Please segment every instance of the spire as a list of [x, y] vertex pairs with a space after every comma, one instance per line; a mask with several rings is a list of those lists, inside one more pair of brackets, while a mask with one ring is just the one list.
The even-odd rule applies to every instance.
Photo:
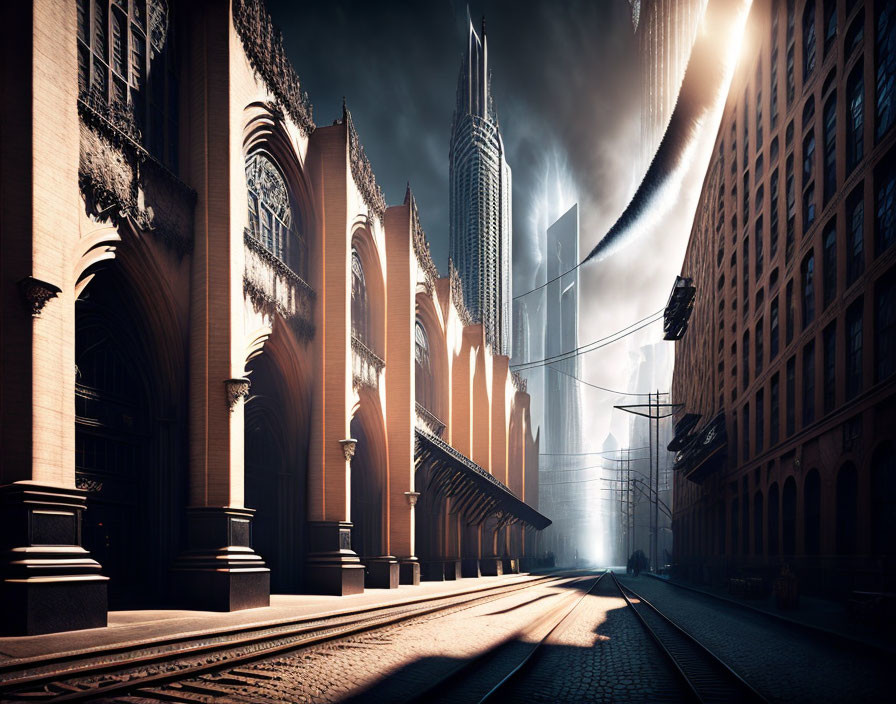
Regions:
[[408, 180], [407, 184], [405, 197], [403, 203], [404, 205], [408, 205], [411, 201], [412, 196], [411, 189], [409, 181]]

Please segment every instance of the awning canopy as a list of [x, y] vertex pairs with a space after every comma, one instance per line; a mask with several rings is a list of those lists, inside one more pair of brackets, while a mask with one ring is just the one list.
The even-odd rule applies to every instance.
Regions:
[[676, 452], [682, 450], [686, 444], [690, 441], [690, 433], [702, 417], [702, 414], [688, 413], [675, 423], [674, 437], [667, 446], [667, 450]]
[[675, 458], [674, 469], [682, 473], [685, 478], [696, 483], [701, 483], [710, 475], [721, 468], [727, 451], [727, 441], [725, 416], [722, 411], [709, 422], [705, 424], [701, 430], [692, 437]]
[[544, 529], [552, 523], [549, 519], [521, 500], [505, 485], [473, 461], [440, 439], [417, 427], [415, 431], [415, 462], [418, 470], [424, 473], [423, 479], [426, 483], [422, 490], [435, 492], [452, 499], [451, 511], [460, 513], [472, 525], [478, 525], [490, 517], [495, 517], [500, 526], [520, 522], [539, 530]]

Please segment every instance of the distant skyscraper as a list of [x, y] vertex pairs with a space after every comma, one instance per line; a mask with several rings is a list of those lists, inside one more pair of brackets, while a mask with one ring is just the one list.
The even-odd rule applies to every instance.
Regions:
[[450, 256], [463, 284], [464, 300], [474, 319], [484, 325], [487, 340], [496, 353], [511, 355], [511, 171], [507, 164], [490, 87], [491, 77], [489, 69], [484, 20], [481, 39], [470, 21], [467, 47], [458, 78], [456, 110], [453, 117], [450, 150]]
[[707, 0], [639, 0], [632, 3], [633, 25], [637, 34], [642, 86], [641, 129], [641, 176], [646, 171], [664, 134], [676, 102], [698, 28]]

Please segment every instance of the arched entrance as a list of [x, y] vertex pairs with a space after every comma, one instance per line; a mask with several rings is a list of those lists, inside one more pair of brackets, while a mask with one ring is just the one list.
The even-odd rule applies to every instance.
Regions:
[[303, 590], [303, 568], [305, 561], [305, 541], [304, 537], [307, 475], [308, 433], [297, 412], [304, 401], [289, 394], [285, 376], [267, 352], [252, 359], [247, 366], [251, 387], [244, 413], [245, 433], [244, 457], [246, 506], [257, 510], [253, 522], [253, 547], [263, 558], [271, 569], [271, 591], [281, 593], [297, 593]]
[[[382, 430], [377, 431], [373, 418], [362, 408], [351, 421], [350, 428], [351, 436], [357, 440], [356, 450], [351, 462], [351, 500], [352, 548], [365, 563], [374, 558], [386, 555], [385, 538], [385, 449], [382, 442]], [[369, 403], [366, 399], [361, 402], [363, 407]]]
[[136, 294], [121, 274], [112, 269], [97, 272], [76, 303], [75, 361], [76, 365], [75, 419], [76, 485], [88, 491], [83, 527], [83, 544], [102, 565], [104, 574], [109, 575], [109, 602], [112, 609], [154, 606], [164, 602], [168, 594], [167, 571], [176, 554], [179, 523], [186, 496], [186, 484], [182, 474], [174, 470], [182, 461], [178, 416], [180, 404], [167, 397], [164, 390], [179, 386], [161, 378], [154, 340], [149, 336], [143, 310], [137, 304]]
[[794, 478], [791, 476], [784, 482], [782, 494], [782, 520], [783, 554], [786, 556], [793, 556], [796, 551], [796, 483]]

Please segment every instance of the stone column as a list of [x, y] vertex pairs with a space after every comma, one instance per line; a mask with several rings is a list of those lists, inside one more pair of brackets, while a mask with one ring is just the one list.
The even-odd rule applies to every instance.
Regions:
[[187, 548], [173, 566], [174, 591], [185, 605], [225, 611], [269, 605], [270, 571], [251, 547], [252, 510], [244, 508], [243, 410], [250, 383], [244, 376], [245, 353], [242, 330], [244, 253], [243, 249], [244, 199], [236, 196], [244, 178], [244, 158], [242, 152], [242, 99], [231, 87], [230, 61], [239, 60], [230, 51], [238, 45], [227, 0], [205, 0], [190, 6], [187, 17], [191, 39], [187, 60], [191, 81], [185, 114], [189, 115], [186, 170], [198, 196], [195, 211], [195, 240], [191, 277], [190, 352], [190, 439], [189, 506], [187, 510]]
[[347, 192], [350, 173], [348, 159], [347, 131], [344, 124], [316, 128], [312, 135], [309, 150], [309, 170], [320, 183], [319, 206], [321, 221], [319, 248], [315, 248], [320, 286], [318, 302], [319, 320], [317, 330], [320, 340], [315, 347], [315, 373], [308, 473], [308, 568], [306, 572], [306, 589], [314, 593], [344, 595], [364, 592], [364, 568], [351, 546], [350, 487], [350, 461], [354, 450], [349, 431], [352, 397], [351, 333], [350, 304], [351, 282], [351, 234], [349, 230]]
[[71, 259], [79, 241], [78, 220], [83, 205], [78, 189], [79, 133], [75, 5], [65, 0], [34, 0], [30, 2], [4, 3], [0, 12], [0, 85], [7, 107], [0, 118], [0, 192], [4, 193], [0, 216], [0, 280], [2, 313], [0, 339], [4, 385], [0, 400], [0, 552], [0, 630], [6, 635], [28, 635], [106, 625], [106, 577], [100, 575], [100, 566], [81, 546], [81, 522], [86, 493], [75, 488], [74, 407], [75, 264]]

